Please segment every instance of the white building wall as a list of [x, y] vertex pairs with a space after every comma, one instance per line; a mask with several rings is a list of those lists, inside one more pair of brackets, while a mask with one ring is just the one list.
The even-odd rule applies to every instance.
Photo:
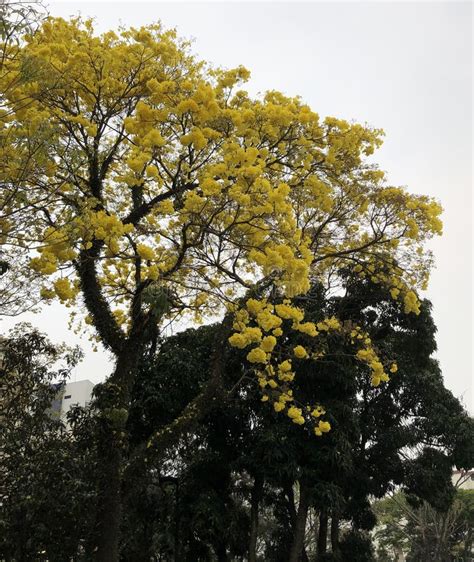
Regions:
[[69, 409], [74, 405], [78, 405], [84, 407], [90, 402], [94, 385], [90, 380], [82, 380], [75, 382], [70, 382], [65, 385], [64, 389], [61, 390], [62, 396], [60, 412], [60, 417], [64, 420]]

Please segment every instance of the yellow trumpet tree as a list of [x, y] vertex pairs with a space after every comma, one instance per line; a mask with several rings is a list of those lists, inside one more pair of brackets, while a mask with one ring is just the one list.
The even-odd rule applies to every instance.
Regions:
[[[15, 187], [7, 218], [0, 218], [3, 244], [29, 251], [31, 269], [42, 278], [41, 296], [83, 309], [98, 338], [116, 357], [115, 369], [108, 379], [107, 411], [124, 415], [104, 416], [103, 461], [104, 478], [99, 513], [98, 560], [118, 560], [120, 513], [120, 482], [125, 444], [125, 423], [137, 362], [161, 322], [176, 315], [188, 315], [191, 321], [221, 311], [236, 315], [229, 343], [241, 348], [251, 346], [248, 357], [262, 388], [285, 383], [271, 400], [296, 423], [304, 423], [300, 409], [290, 403], [291, 357], [281, 357], [281, 322], [291, 322], [294, 329], [313, 336], [324, 330], [340, 329], [337, 319], [328, 319], [323, 326], [309, 325], [291, 299], [308, 291], [311, 279], [335, 279], [340, 268], [350, 268], [391, 288], [393, 298], [404, 300], [406, 312], [418, 312], [417, 287], [426, 286], [431, 258], [422, 243], [441, 229], [439, 204], [388, 184], [384, 173], [366, 160], [381, 143], [382, 131], [334, 118], [322, 119], [301, 100], [272, 90], [256, 100], [240, 88], [250, 75], [243, 67], [230, 70], [213, 69], [190, 54], [189, 44], [158, 24], [96, 35], [91, 21], [48, 19], [37, 33], [27, 36], [19, 56], [8, 62], [9, 88], [2, 87], [7, 105], [2, 109], [1, 138], [1, 181]], [[384, 368], [369, 345], [354, 352], [372, 367], [374, 385], [386, 379]], [[330, 428], [321, 420], [314, 432], [319, 436]], [[299, 360], [309, 353], [301, 346], [293, 352]]]

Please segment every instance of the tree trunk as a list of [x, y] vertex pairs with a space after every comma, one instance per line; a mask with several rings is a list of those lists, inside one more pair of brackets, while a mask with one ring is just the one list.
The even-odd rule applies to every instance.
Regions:
[[114, 434], [107, 432], [111, 440], [107, 440], [107, 435], [101, 436], [98, 453], [100, 465], [99, 488], [97, 523], [98, 539], [96, 559], [101, 562], [116, 562], [119, 558], [119, 536], [122, 512], [121, 507], [121, 485], [120, 472], [122, 461], [122, 452], [114, 441]]
[[97, 397], [97, 404], [103, 424], [98, 446], [99, 475], [98, 480], [98, 506], [96, 523], [97, 535], [97, 543], [96, 558], [97, 562], [118, 562], [120, 547], [120, 531], [122, 519], [122, 480], [123, 464], [126, 442], [126, 425], [130, 400], [131, 389], [134, 381], [141, 350], [140, 342], [129, 339], [122, 352], [117, 359], [115, 371], [103, 386]]
[[331, 529], [330, 533], [331, 543], [332, 552], [334, 553], [338, 551], [339, 549], [339, 518], [338, 516], [333, 514], [331, 520]]
[[175, 518], [174, 525], [174, 534], [175, 532], [174, 541], [174, 561], [179, 562], [182, 560], [181, 553], [181, 546], [180, 523], [180, 517], [179, 504], [180, 500], [179, 495], [179, 483], [177, 479], [175, 481], [175, 499], [174, 514]]
[[289, 562], [300, 562], [302, 551], [303, 551], [307, 517], [309, 505], [307, 488], [300, 482], [300, 489], [298, 510], [297, 512], [295, 524], [293, 530], [293, 542], [290, 553]]
[[249, 545], [248, 562], [256, 562], [257, 558], [257, 554], [256, 551], [258, 534], [259, 512], [259, 503], [261, 499], [263, 488], [263, 479], [259, 474], [255, 479], [251, 497], [250, 527]]
[[322, 554], [327, 553], [327, 545], [328, 523], [328, 518], [327, 513], [325, 509], [323, 509], [320, 514], [320, 520], [318, 537], [317, 544], [317, 553], [318, 557]]
[[[99, 497], [96, 525], [97, 533], [96, 562], [119, 562], [122, 492], [121, 488], [127, 439], [126, 424], [130, 402], [130, 397], [145, 341], [149, 341], [150, 329], [146, 322], [153, 320], [136, 314], [128, 339], [105, 327], [98, 331], [104, 334], [108, 348], [114, 351], [117, 358], [115, 371], [103, 386], [96, 401], [104, 426], [99, 449], [99, 466], [102, 472], [99, 478]], [[224, 358], [223, 348], [232, 325], [232, 315], [227, 315], [222, 325], [221, 334], [214, 351], [211, 380], [202, 393], [188, 405], [180, 416], [151, 439], [147, 446], [143, 445], [131, 453], [127, 469], [131, 470], [135, 463], [142, 463], [149, 445], [153, 445], [153, 449], [164, 449], [173, 442], [195, 422], [202, 410], [207, 411], [206, 404], [218, 402], [217, 394], [222, 390], [222, 377]], [[92, 286], [92, 295], [87, 304], [90, 311], [98, 301], [100, 305], [95, 315], [95, 327], [100, 326], [103, 319], [108, 313], [106, 305], [101, 296], [95, 295], [99, 290], [94, 268], [87, 267], [89, 262], [85, 259], [81, 275], [86, 300]]]
[[287, 498], [287, 504], [291, 525], [291, 526], [295, 528], [297, 516], [295, 508], [294, 494], [293, 489], [293, 485], [289, 482], [285, 482], [283, 486], [284, 491]]

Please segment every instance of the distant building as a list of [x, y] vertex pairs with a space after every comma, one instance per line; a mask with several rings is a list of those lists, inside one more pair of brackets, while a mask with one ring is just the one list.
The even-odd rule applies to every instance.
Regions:
[[64, 383], [59, 383], [56, 385], [57, 389], [57, 394], [51, 405], [51, 412], [53, 416], [57, 416], [65, 422], [67, 413], [72, 406], [76, 406], [87, 407], [91, 399], [94, 386], [92, 382], [86, 379], [81, 381]]

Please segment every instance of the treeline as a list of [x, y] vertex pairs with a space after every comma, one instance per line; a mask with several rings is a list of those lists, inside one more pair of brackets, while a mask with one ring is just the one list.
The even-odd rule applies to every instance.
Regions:
[[[216, 348], [222, 328], [219, 324], [189, 330], [157, 341], [144, 354], [133, 390], [132, 407], [126, 421], [128, 454], [122, 480], [123, 503], [120, 556], [123, 561], [272, 561], [276, 562], [396, 560], [397, 553], [404, 552], [415, 562], [467, 559], [472, 541], [472, 504], [460, 517], [458, 506], [455, 526], [448, 524], [459, 504], [451, 479], [453, 467], [469, 469], [473, 464], [473, 423], [456, 398], [444, 387], [438, 364], [432, 355], [436, 347], [429, 301], [423, 301], [420, 315], [407, 315], [380, 285], [348, 276], [344, 295], [329, 298], [318, 285], [299, 303], [312, 323], [333, 316], [362, 327], [382, 353], [391, 356], [399, 367], [388, 383], [376, 388], [370, 384], [369, 368], [354, 358], [348, 338], [338, 333], [326, 334], [324, 357], [295, 361], [295, 393], [310, 404], [316, 396], [332, 429], [317, 438], [262, 401], [255, 376], [249, 371], [242, 352], [227, 346]], [[55, 392], [49, 383], [72, 367], [79, 357], [77, 351], [53, 348], [42, 335], [23, 329], [4, 343], [2, 417], [9, 422], [2, 425], [1, 556], [8, 561], [58, 560], [93, 560], [99, 497], [104, 477], [100, 434], [104, 419], [97, 415], [98, 404], [110, 395], [98, 384], [92, 409], [73, 409], [69, 417], [71, 431], [66, 432], [61, 422], [45, 414]], [[413, 529], [411, 542], [407, 539], [406, 514], [375, 499], [403, 490], [403, 508], [418, 514], [429, 509], [451, 531], [440, 537], [431, 532], [429, 547], [421, 547]], [[176, 442], [164, 440], [160, 431], [182, 417], [211, 377], [216, 352], [225, 366], [221, 386], [207, 403], [201, 401]], [[126, 413], [100, 403], [100, 409], [107, 412], [107, 422], [120, 426]], [[288, 332], [289, 343], [304, 343], [305, 336]], [[54, 369], [50, 366], [62, 358], [64, 365]]]

